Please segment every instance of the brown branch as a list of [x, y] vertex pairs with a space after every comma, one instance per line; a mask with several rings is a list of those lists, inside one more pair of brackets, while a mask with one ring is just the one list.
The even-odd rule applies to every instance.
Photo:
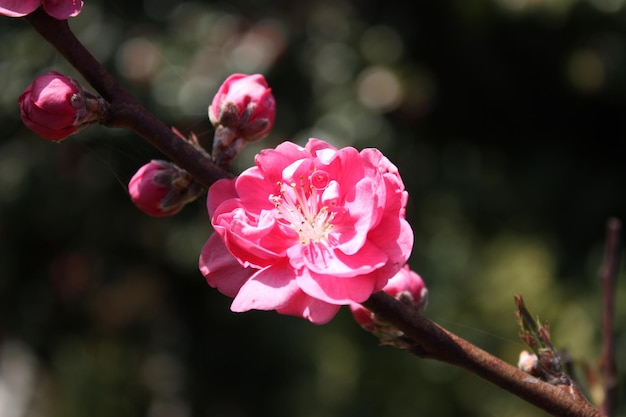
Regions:
[[201, 148], [183, 140], [161, 121], [146, 109], [130, 94], [117, 81], [92, 55], [76, 37], [71, 30], [66, 20], [60, 21], [49, 16], [41, 8], [25, 17], [26, 21], [47, 41], [57, 49], [71, 65], [75, 67], [89, 84], [110, 104], [109, 114], [104, 124], [110, 127], [123, 127], [134, 131], [154, 146], [174, 162], [186, 170], [207, 188], [217, 180], [232, 175], [215, 165], [209, 155]]
[[615, 344], [614, 329], [614, 295], [616, 283], [616, 278], [619, 261], [621, 222], [615, 218], [610, 218], [607, 223], [604, 262], [600, 274], [602, 289], [602, 327], [603, 347], [600, 362], [600, 369], [602, 373], [602, 380], [604, 396], [602, 407], [603, 412], [609, 417], [614, 415], [617, 404], [617, 368], [614, 348]]
[[603, 415], [600, 411], [576, 393], [563, 386], [558, 387], [542, 381], [495, 357], [437, 325], [425, 317], [417, 314], [409, 307], [383, 292], [379, 292], [371, 296], [363, 305], [379, 317], [395, 326], [415, 341], [416, 345], [412, 352], [418, 356], [444, 362], [463, 368], [555, 416], [572, 417], [599, 417]]

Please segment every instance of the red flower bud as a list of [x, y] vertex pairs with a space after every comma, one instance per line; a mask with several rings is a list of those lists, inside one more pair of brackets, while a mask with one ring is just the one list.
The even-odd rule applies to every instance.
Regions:
[[[382, 290], [402, 302], [414, 308], [417, 313], [422, 313], [426, 307], [428, 296], [428, 291], [422, 278], [416, 273], [409, 269], [409, 265], [405, 265], [397, 274], [390, 279]], [[351, 303], [350, 306], [354, 319], [362, 326], [366, 328], [381, 330], [385, 325], [377, 321], [372, 312], [371, 312], [361, 305], [356, 303]]]
[[132, 201], [142, 212], [155, 217], [162, 217], [172, 215], [180, 211], [184, 205], [193, 200], [201, 193], [202, 187], [192, 177], [188, 172], [169, 162], [161, 160], [153, 160], [140, 168], [130, 180], [128, 190]]
[[76, 80], [56, 72], [50, 72], [36, 78], [31, 85], [26, 88], [19, 98], [21, 118], [26, 126], [47, 140], [59, 141], [78, 131], [91, 123], [101, 119], [106, 115], [107, 105], [102, 98], [96, 96], [84, 90]]
[[273, 127], [276, 111], [274, 98], [264, 77], [259, 74], [250, 75], [242, 74], [233, 74], [226, 79], [219, 89], [208, 109], [209, 119], [216, 128], [213, 147], [212, 156], [217, 164], [225, 168], [247, 142], [258, 140], [266, 136]]
[[33, 12], [43, 3], [43, 7], [46, 13], [59, 20], [64, 20], [79, 14], [83, 6], [83, 1], [79, 0], [0, 0], [0, 15], [4, 15], [12, 17], [21, 17], [29, 14]]
[[0, 15], [3, 15], [11, 17], [21, 17], [31, 13], [37, 9], [41, 5], [41, 0], [0, 0]]
[[83, 0], [43, 0], [42, 2], [45, 12], [51, 16], [59, 20], [64, 20], [70, 17], [74, 17], [78, 15], [81, 11], [83, 6]]
[[270, 89], [264, 77], [259, 74], [250, 75], [242, 74], [233, 74], [226, 79], [215, 96], [209, 109], [209, 117], [214, 126], [220, 125], [237, 131], [242, 138], [248, 141], [254, 141], [262, 138], [267, 135], [273, 126], [275, 115], [275, 101]]
[[518, 368], [536, 377], [540, 377], [542, 373], [541, 366], [537, 355], [530, 352], [526, 350], [522, 350], [519, 357], [518, 362]]

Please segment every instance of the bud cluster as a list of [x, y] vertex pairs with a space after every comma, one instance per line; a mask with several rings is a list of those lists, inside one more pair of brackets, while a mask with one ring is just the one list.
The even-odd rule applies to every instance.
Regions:
[[[258, 140], [266, 136], [273, 126], [275, 115], [275, 100], [263, 75], [233, 74], [223, 82], [208, 109], [209, 119], [216, 128], [212, 156], [215, 162], [223, 168], [227, 168], [232, 160], [246, 143]], [[55, 71], [51, 71], [37, 77], [22, 93], [18, 99], [22, 121], [30, 129], [45, 139], [56, 142], [61, 141], [95, 122], [103, 122], [108, 115], [109, 105], [103, 98], [86, 90], [74, 79]], [[145, 213], [157, 217], [172, 215], [181, 210], [184, 205], [193, 200], [200, 194], [201, 188], [188, 172], [167, 161], [152, 160], [138, 170], [129, 183], [129, 194], [134, 204]], [[40, 1], [19, 3], [0, 0], [0, 13], [12, 16], [23, 16], [38, 7]], [[44, 8], [56, 6], [67, 11], [71, 3], [76, 11], [80, 11], [83, 2], [49, 2], [43, 1]], [[173, 133], [197, 147], [201, 147], [194, 133], [187, 139], [173, 127]]]

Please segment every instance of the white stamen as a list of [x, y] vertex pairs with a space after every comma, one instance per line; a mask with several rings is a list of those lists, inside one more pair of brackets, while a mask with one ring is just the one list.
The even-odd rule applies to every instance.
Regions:
[[280, 195], [270, 195], [270, 199], [277, 209], [281, 220], [289, 227], [296, 231], [302, 244], [327, 242], [329, 234], [333, 227], [331, 223], [335, 215], [328, 207], [322, 204], [321, 199], [322, 194], [319, 190], [325, 188], [328, 183], [328, 173], [316, 170], [306, 182], [300, 177], [300, 184], [292, 183], [287, 187], [279, 181]]

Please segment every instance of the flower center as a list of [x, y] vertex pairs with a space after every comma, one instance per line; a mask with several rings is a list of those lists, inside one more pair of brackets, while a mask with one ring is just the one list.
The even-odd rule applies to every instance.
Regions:
[[270, 195], [270, 200], [275, 206], [279, 214], [279, 218], [283, 224], [292, 229], [297, 233], [302, 244], [327, 242], [329, 234], [333, 227], [332, 222], [335, 215], [335, 211], [330, 211], [328, 206], [323, 203], [323, 192], [330, 182], [329, 174], [324, 171], [316, 170], [308, 178], [300, 177], [299, 183], [293, 182], [287, 185], [281, 182], [276, 182], [280, 189], [280, 193]]

